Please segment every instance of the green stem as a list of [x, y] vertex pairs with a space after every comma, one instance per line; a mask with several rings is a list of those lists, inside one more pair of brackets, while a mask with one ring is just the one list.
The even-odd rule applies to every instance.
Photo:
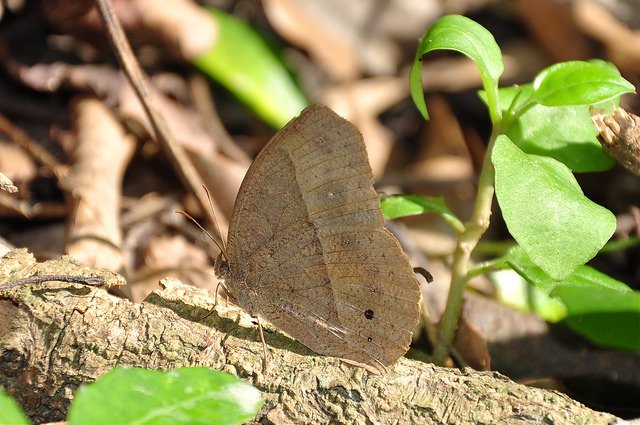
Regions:
[[605, 253], [619, 251], [628, 249], [639, 244], [640, 242], [637, 236], [632, 236], [628, 238], [620, 240], [615, 240], [607, 242], [604, 247], [600, 251], [600, 253]]
[[494, 257], [499, 257], [505, 254], [507, 251], [515, 246], [515, 242], [511, 240], [490, 241], [486, 240], [481, 240], [475, 248], [474, 252], [477, 256]]
[[487, 261], [479, 263], [468, 269], [467, 274], [467, 280], [471, 279], [476, 276], [485, 275], [493, 271], [499, 270], [510, 269], [509, 265], [501, 258], [496, 259]]
[[487, 104], [489, 111], [492, 123], [496, 123], [501, 122], [502, 118], [502, 112], [499, 106], [498, 95], [498, 81], [493, 79], [481, 72], [481, 76], [485, 90], [487, 98]]
[[464, 292], [468, 278], [469, 262], [471, 254], [481, 237], [489, 226], [494, 190], [494, 179], [495, 171], [491, 159], [491, 154], [495, 140], [499, 132], [494, 127], [485, 156], [480, 176], [476, 201], [471, 219], [465, 226], [464, 230], [459, 235], [457, 245], [454, 253], [452, 267], [452, 279], [445, 310], [441, 319], [439, 329], [439, 338], [433, 353], [434, 362], [439, 365], [443, 365], [448, 355], [458, 325], [458, 321], [461, 310]]

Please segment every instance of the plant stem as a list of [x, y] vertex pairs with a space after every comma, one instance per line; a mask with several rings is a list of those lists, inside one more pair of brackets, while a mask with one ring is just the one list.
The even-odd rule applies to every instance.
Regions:
[[605, 253], [625, 250], [635, 246], [640, 243], [638, 236], [631, 236], [626, 239], [608, 241], [600, 251], [600, 253]]
[[480, 239], [488, 227], [490, 222], [491, 209], [494, 192], [494, 181], [495, 171], [491, 159], [491, 154], [495, 140], [499, 132], [494, 127], [485, 156], [479, 180], [478, 191], [472, 216], [469, 222], [465, 224], [465, 229], [459, 234], [452, 265], [452, 279], [445, 310], [441, 319], [439, 329], [439, 338], [434, 350], [433, 356], [435, 364], [442, 365], [448, 356], [457, 327], [463, 299], [464, 292], [468, 278], [469, 262], [471, 254]]
[[[508, 269], [510, 269], [509, 265], [501, 258], [495, 259], [476, 264], [472, 267], [467, 270], [467, 279], [471, 279], [474, 277], [487, 274], [493, 271]], [[477, 255], [477, 249], [476, 252]]]
[[479, 256], [486, 256], [499, 257], [505, 254], [507, 251], [515, 246], [515, 242], [507, 240], [495, 241], [488, 241], [480, 241], [476, 247], [474, 253]]

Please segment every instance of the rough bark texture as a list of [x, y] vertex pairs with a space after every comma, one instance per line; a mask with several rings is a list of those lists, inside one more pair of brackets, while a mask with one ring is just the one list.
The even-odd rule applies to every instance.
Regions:
[[637, 176], [640, 176], [640, 116], [628, 112], [621, 108], [617, 107], [610, 113], [604, 114], [594, 110], [592, 117], [593, 121], [600, 133], [599, 140], [601, 144], [612, 156], [615, 160], [621, 164], [629, 171]]
[[[236, 310], [219, 305], [211, 315], [213, 298], [211, 293], [166, 279], [164, 290], [154, 293], [139, 305], [110, 295], [105, 289], [60, 282], [50, 282], [13, 288], [0, 292], [0, 384], [14, 396], [35, 422], [63, 420], [74, 392], [80, 384], [92, 381], [119, 364], [156, 369], [168, 369], [183, 366], [207, 366], [234, 374], [261, 389], [266, 402], [257, 419], [260, 423], [504, 423], [605, 424], [614, 421], [614, 416], [593, 411], [559, 393], [519, 385], [499, 374], [441, 368], [403, 358], [384, 375], [375, 375], [332, 358], [318, 356], [281, 333], [268, 328], [265, 337], [269, 347], [267, 372], [263, 372], [261, 364], [261, 346], [256, 326], [246, 325], [244, 316]], [[122, 283], [122, 277], [73, 262], [62, 260], [37, 264], [23, 249], [7, 253], [0, 264], [0, 274], [5, 282], [36, 274], [59, 274], [93, 276], [99, 273], [106, 278], [105, 287]]]

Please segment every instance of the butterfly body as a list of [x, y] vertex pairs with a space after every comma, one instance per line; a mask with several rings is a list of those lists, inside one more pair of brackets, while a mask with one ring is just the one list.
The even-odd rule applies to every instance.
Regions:
[[420, 292], [418, 282], [398, 242], [384, 226], [378, 196], [373, 187], [371, 171], [362, 137], [354, 126], [325, 107], [317, 105], [308, 108], [275, 136], [264, 148], [249, 169], [240, 189], [230, 225], [225, 261], [217, 260], [216, 269], [238, 305], [250, 314], [266, 319], [317, 353], [339, 357], [376, 371], [382, 371], [406, 352], [419, 317]]

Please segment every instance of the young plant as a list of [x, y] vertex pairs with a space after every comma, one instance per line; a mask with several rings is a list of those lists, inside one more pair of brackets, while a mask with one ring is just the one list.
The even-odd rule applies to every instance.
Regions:
[[[472, 276], [510, 267], [530, 284], [564, 303], [567, 324], [597, 344], [630, 350], [640, 350], [640, 292], [634, 292], [628, 286], [584, 265], [599, 252], [615, 231], [616, 220], [611, 212], [585, 197], [572, 172], [604, 171], [614, 164], [597, 141], [598, 133], [591, 121], [588, 106], [616, 100], [622, 94], [634, 91], [634, 86], [621, 77], [614, 65], [599, 60], [558, 63], [540, 72], [530, 84], [499, 89], [499, 79], [503, 71], [501, 52], [492, 35], [482, 26], [464, 16], [450, 15], [439, 19], [425, 34], [417, 51], [410, 75], [411, 95], [426, 120], [428, 116], [422, 88], [421, 58], [433, 50], [454, 50], [467, 56], [478, 65], [484, 89], [480, 94], [488, 109], [492, 124], [492, 131], [479, 178], [477, 196], [470, 221], [464, 223], [448, 210], [443, 200], [411, 195], [383, 199], [382, 207], [388, 219], [430, 211], [440, 214], [457, 232], [457, 242], [452, 261], [452, 281], [445, 311], [440, 323], [439, 336], [434, 352], [434, 361], [441, 365], [447, 357], [457, 326], [465, 286]], [[471, 255], [489, 225], [494, 191], [508, 229], [517, 244], [504, 255], [482, 264], [472, 266]]]

